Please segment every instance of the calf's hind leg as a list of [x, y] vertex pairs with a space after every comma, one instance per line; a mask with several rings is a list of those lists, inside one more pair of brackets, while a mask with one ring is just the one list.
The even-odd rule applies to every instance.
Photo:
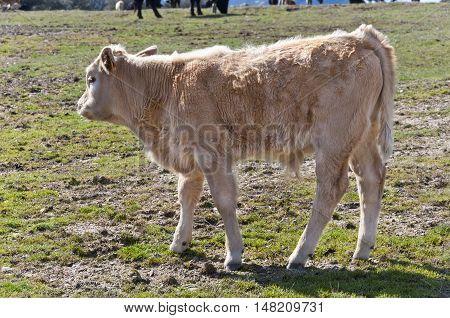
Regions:
[[377, 225], [383, 191], [385, 175], [386, 169], [375, 143], [371, 142], [369, 145], [365, 144], [364, 147], [360, 147], [353, 155], [350, 161], [350, 165], [356, 176], [357, 183], [360, 200], [360, 222], [357, 245], [353, 258], [360, 259], [368, 259], [371, 250], [374, 246]]
[[330, 220], [335, 207], [348, 187], [348, 161], [346, 158], [338, 159], [334, 156], [329, 156], [318, 153], [316, 157], [316, 175], [317, 179], [316, 190], [316, 195], [313, 204], [311, 217], [295, 249], [289, 259], [287, 269], [303, 266], [312, 254], [325, 227]]
[[226, 258], [224, 264], [225, 269], [230, 270], [236, 270], [241, 266], [242, 262], [243, 243], [236, 214], [237, 196], [237, 187], [235, 178], [233, 173], [227, 172], [226, 163], [222, 161], [215, 162], [213, 170], [208, 164], [200, 160], [200, 165], [205, 173], [206, 178], [215, 204], [223, 220], [226, 234]]
[[193, 215], [193, 211], [199, 200], [203, 187], [203, 182], [204, 178], [202, 173], [198, 172], [195, 173], [191, 173], [187, 175], [180, 174], [178, 182], [178, 193], [179, 201], [181, 206], [179, 222], [176, 229], [170, 249], [175, 252], [180, 253], [186, 250], [192, 239]]

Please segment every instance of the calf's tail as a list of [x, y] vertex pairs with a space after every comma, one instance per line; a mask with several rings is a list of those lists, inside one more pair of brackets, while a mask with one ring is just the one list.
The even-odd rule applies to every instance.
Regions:
[[383, 83], [382, 89], [378, 99], [376, 108], [378, 111], [376, 120], [379, 122], [379, 129], [378, 142], [383, 160], [386, 162], [392, 154], [393, 148], [393, 108], [394, 104], [393, 99], [395, 91], [395, 52], [392, 46], [390, 46], [387, 38], [382, 33], [378, 31], [371, 25], [365, 25], [363, 24], [353, 32], [358, 37], [362, 38], [364, 42], [368, 44], [378, 58], [382, 69]]

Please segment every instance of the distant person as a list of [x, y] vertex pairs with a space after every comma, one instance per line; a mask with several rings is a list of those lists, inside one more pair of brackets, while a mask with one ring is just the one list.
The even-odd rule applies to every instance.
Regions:
[[[139, 19], [143, 19], [142, 12], [142, 8], [144, 0], [134, 0], [134, 9], [135, 13], [137, 10], [137, 16]], [[158, 11], [157, 8], [158, 0], [149, 0], [149, 3], [154, 13], [157, 18], [162, 18], [162, 17]]]

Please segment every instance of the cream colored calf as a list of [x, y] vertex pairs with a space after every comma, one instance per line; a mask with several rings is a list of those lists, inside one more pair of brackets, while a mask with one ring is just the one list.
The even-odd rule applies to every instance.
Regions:
[[354, 257], [366, 259], [373, 248], [385, 174], [385, 163], [392, 150], [392, 120], [394, 85], [394, 52], [384, 36], [371, 26], [363, 25], [351, 33], [339, 31], [327, 36], [287, 39], [268, 46], [251, 47], [235, 50], [220, 46], [180, 54], [157, 55], [155, 46], [134, 55], [128, 53], [120, 46], [105, 47], [99, 56], [86, 70], [87, 89], [78, 102], [80, 114], [89, 119], [106, 121], [127, 126], [141, 139], [150, 159], [179, 174], [178, 192], [181, 205], [180, 218], [170, 249], [183, 253], [192, 239], [193, 211], [201, 194], [203, 182], [206, 177], [215, 204], [224, 222], [226, 234], [226, 269], [234, 269], [240, 267], [243, 245], [236, 214], [237, 187], [232, 167], [235, 161], [246, 158], [262, 158], [279, 161], [297, 173], [304, 154], [315, 153], [317, 184], [310, 220], [289, 260], [288, 267], [302, 266], [313, 252], [321, 234], [348, 185], [348, 166], [356, 173], [360, 198], [361, 214], [358, 241]]

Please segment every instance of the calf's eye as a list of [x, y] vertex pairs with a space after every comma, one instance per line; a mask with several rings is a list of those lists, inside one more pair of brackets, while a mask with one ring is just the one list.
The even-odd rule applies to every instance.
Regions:
[[91, 84], [95, 82], [96, 81], [95, 77], [89, 76], [87, 80], [89, 84]]

